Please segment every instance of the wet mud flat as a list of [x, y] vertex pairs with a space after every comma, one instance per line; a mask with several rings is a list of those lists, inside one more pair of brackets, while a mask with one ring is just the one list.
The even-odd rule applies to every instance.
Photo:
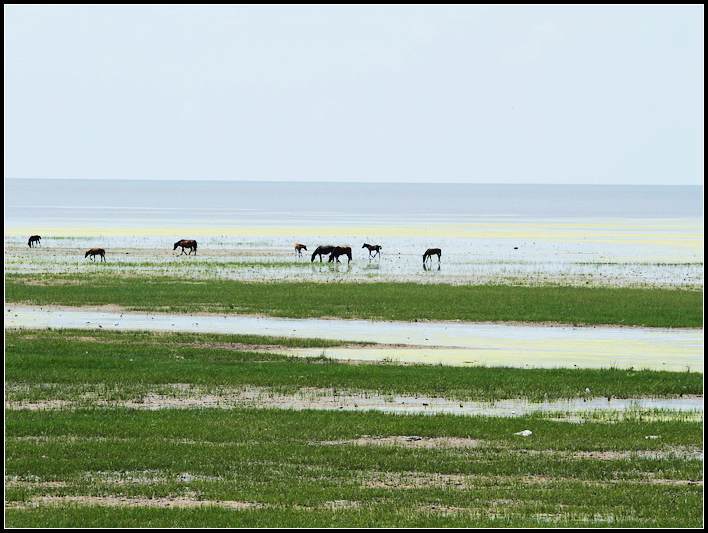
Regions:
[[140, 410], [187, 409], [215, 408], [220, 409], [251, 408], [296, 410], [369, 411], [393, 414], [448, 414], [464, 416], [514, 417], [534, 414], [552, 416], [571, 421], [582, 421], [584, 417], [596, 414], [604, 416], [642, 416], [646, 419], [670, 419], [674, 418], [703, 420], [703, 397], [689, 395], [679, 398], [597, 398], [589, 394], [584, 397], [538, 402], [521, 399], [509, 399], [493, 401], [479, 401], [461, 400], [421, 395], [406, 395], [329, 389], [305, 388], [293, 393], [284, 393], [270, 388], [256, 387], [230, 388], [226, 387], [206, 388], [185, 384], [172, 384], [161, 387], [159, 391], [148, 392], [132, 399], [107, 400], [87, 389], [79, 399], [25, 400], [6, 400], [6, 409], [36, 411], [73, 409], [91, 407], [112, 408], [116, 407]]

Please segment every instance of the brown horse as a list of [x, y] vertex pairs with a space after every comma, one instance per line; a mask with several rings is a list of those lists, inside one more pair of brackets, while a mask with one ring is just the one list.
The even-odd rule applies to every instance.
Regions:
[[381, 245], [373, 245], [366, 243], [364, 243], [362, 247], [368, 249], [369, 253], [369, 257], [370, 259], [374, 256], [378, 255], [380, 258], [380, 251], [382, 247]]
[[197, 240], [189, 240], [183, 239], [176, 242], [173, 247], [173, 251], [177, 249], [177, 247], [181, 247], [182, 251], [180, 255], [185, 254], [185, 248], [190, 250], [187, 255], [191, 255], [193, 251], [196, 256], [197, 250]]
[[299, 243], [295, 243], [294, 248], [299, 256], [303, 255], [302, 254], [302, 250], [308, 251], [306, 245]]
[[441, 255], [441, 249], [439, 248], [431, 248], [427, 250], [426, 251], [423, 256], [423, 265], [425, 266], [429, 258], [432, 263], [432, 259], [433, 255], [438, 257], [438, 262], [440, 265]]
[[311, 262], [314, 262], [316, 256], [319, 256], [320, 262], [322, 262], [322, 255], [328, 255], [332, 253], [332, 251], [335, 247], [331, 245], [327, 245], [323, 246], [321, 245], [316, 248], [311, 257]]
[[351, 247], [346, 246], [334, 246], [330, 254], [329, 262], [333, 262], [336, 260], [337, 263], [340, 263], [339, 258], [342, 255], [346, 255], [348, 258], [348, 264], [352, 259], [352, 252]]
[[94, 260], [95, 262], [95, 256], [98, 255], [101, 257], [101, 261], [105, 263], [105, 250], [101, 248], [93, 248], [88, 250], [85, 254], [85, 258], [91, 256], [93, 262]]
[[28, 244], [29, 247], [33, 247], [33, 244], [41, 245], [41, 236], [37, 235], [33, 235], [29, 237]]

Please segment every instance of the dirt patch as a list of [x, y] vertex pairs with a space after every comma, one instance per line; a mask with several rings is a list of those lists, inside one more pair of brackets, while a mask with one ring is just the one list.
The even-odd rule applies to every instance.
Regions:
[[6, 401], [5, 404], [6, 409], [11, 410], [28, 410], [32, 411], [55, 410], [69, 409], [73, 408], [77, 403], [65, 400], [44, 400], [42, 401], [23, 402]]
[[[645, 459], [667, 459], [674, 458], [703, 460], [703, 450], [691, 447], [673, 447], [668, 449], [656, 450], [640, 450], [586, 451], [572, 452], [570, 455], [574, 458], [587, 459], [610, 460]], [[559, 452], [550, 450], [548, 452], [558, 455]]]
[[362, 480], [362, 486], [367, 488], [388, 489], [409, 489], [432, 488], [457, 488], [462, 489], [471, 485], [475, 477], [463, 474], [448, 474], [416, 472], [379, 472], [367, 477]]
[[[684, 480], [676, 479], [654, 478], [650, 478], [646, 479], [638, 480], [639, 483], [646, 484], [664, 485], [683, 486], [690, 485], [703, 486], [703, 480]], [[630, 482], [635, 480], [629, 480]]]
[[146, 485], [175, 482], [183, 483], [187, 484], [196, 481], [218, 481], [222, 479], [216, 476], [206, 476], [183, 472], [179, 474], [175, 474], [157, 470], [143, 470], [145, 471], [105, 472], [101, 471], [93, 472], [86, 472], [83, 477], [85, 481], [114, 485]]
[[417, 511], [428, 514], [440, 514], [444, 515], [464, 513], [472, 512], [474, 510], [471, 509], [452, 506], [438, 505], [426, 505], [417, 507]]
[[703, 460], [703, 450], [699, 448], [695, 447], [674, 446], [655, 450], [611, 450], [589, 451], [574, 451], [572, 452], [557, 450], [504, 449], [504, 453], [523, 455], [546, 456], [552, 456], [559, 459], [579, 459], [602, 460], [606, 461], [615, 460], [627, 460], [648, 459], [663, 460], [676, 458], [686, 460]]
[[26, 279], [21, 282], [25, 285], [36, 286], [61, 286], [80, 285], [83, 281], [76, 279], [70, 279], [52, 278], [46, 279], [39, 278], [41, 279]]
[[356, 509], [361, 507], [362, 503], [358, 501], [344, 500], [335, 500], [324, 502], [320, 507], [324, 509], [333, 510], [339, 510]]
[[177, 345], [184, 347], [191, 347], [203, 349], [214, 349], [240, 351], [259, 352], [274, 352], [278, 351], [283, 352], [289, 348], [287, 346], [272, 344], [258, 344], [205, 342], [203, 343], [178, 343]]
[[63, 488], [69, 485], [64, 481], [43, 481], [31, 478], [22, 478], [15, 476], [5, 478], [5, 488], [42, 488], [46, 489], [57, 488]]
[[390, 436], [384, 437], [364, 436], [355, 439], [328, 441], [323, 441], [315, 443], [321, 445], [348, 445], [371, 446], [397, 446], [409, 448], [424, 448], [428, 449], [439, 448], [476, 448], [484, 445], [484, 441], [478, 439], [455, 437], [432, 437], [410, 436]]
[[109, 496], [39, 496], [23, 502], [6, 502], [6, 508], [32, 508], [46, 506], [78, 505], [83, 506], [118, 507], [177, 508], [186, 508], [217, 507], [236, 510], [242, 510], [264, 508], [263, 504], [252, 502], [225, 500], [202, 500], [186, 497], [139, 498], [135, 497]]

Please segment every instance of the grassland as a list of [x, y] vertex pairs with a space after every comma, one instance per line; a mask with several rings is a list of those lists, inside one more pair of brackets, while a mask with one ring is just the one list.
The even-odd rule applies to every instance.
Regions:
[[52, 304], [79, 306], [114, 304], [130, 310], [256, 314], [297, 318], [328, 317], [415, 321], [420, 320], [451, 320], [497, 322], [542, 322], [582, 325], [608, 324], [655, 327], [701, 327], [703, 322], [702, 292], [693, 290], [541, 286], [535, 287], [499, 285], [458, 286], [405, 283], [254, 283], [220, 280], [201, 281], [154, 277], [103, 275], [99, 273], [80, 275], [35, 275], [11, 274], [6, 277], [6, 301], [45, 305]]
[[6, 399], [14, 401], [47, 400], [58, 394], [64, 399], [78, 400], [82, 395], [99, 393], [105, 396], [136, 398], [175, 383], [198, 386], [204, 390], [232, 387], [268, 387], [283, 393], [305, 388], [321, 388], [389, 394], [436, 396], [464, 400], [489, 401], [508, 398], [523, 398], [536, 401], [580, 397], [588, 387], [594, 396], [619, 398], [662, 397], [702, 394], [702, 374], [691, 372], [673, 372], [608, 369], [526, 369], [477, 367], [467, 368], [421, 365], [402, 366], [391, 364], [345, 364], [319, 358], [311, 359], [292, 358], [277, 352], [277, 347], [316, 347], [337, 345], [334, 341], [233, 335], [169, 334], [68, 330], [55, 331], [7, 330], [6, 335]]
[[[208, 388], [257, 386], [283, 391], [332, 386], [362, 391], [395, 392], [484, 399], [575, 395], [588, 384], [600, 394], [669, 396], [702, 392], [702, 375], [687, 373], [577, 370], [569, 371], [342, 364], [320, 359], [291, 359], [278, 353], [278, 347], [332, 345], [330, 341], [249, 336], [71, 331], [9, 330], [6, 338], [6, 525], [11, 527], [188, 526], [556, 526], [699, 527], [702, 523], [702, 423], [684, 414], [659, 418], [650, 413], [588, 415], [582, 423], [570, 423], [555, 415], [500, 418], [441, 415], [402, 416], [372, 412], [296, 411], [244, 407], [141, 410], [104, 401], [139, 397], [176, 383]], [[45, 411], [19, 408], [21, 402], [46, 402]], [[50, 407], [50, 402], [78, 400], [76, 406]], [[534, 431], [528, 439], [513, 434], [523, 429]]]
[[[141, 412], [117, 409], [91, 409], [59, 412], [10, 412], [7, 421], [7, 525], [12, 526], [417, 526], [536, 526], [540, 525], [701, 526], [702, 507], [701, 462], [689, 454], [701, 444], [700, 423], [623, 421], [613, 424], [571, 424], [532, 417], [506, 419], [315, 412], [299, 413], [250, 409]], [[441, 445], [433, 447], [358, 443], [362, 435], [388, 436], [415, 435]], [[523, 439], [512, 433], [529, 426], [535, 430], [533, 438]], [[648, 434], [661, 434], [660, 444], [644, 438]]]

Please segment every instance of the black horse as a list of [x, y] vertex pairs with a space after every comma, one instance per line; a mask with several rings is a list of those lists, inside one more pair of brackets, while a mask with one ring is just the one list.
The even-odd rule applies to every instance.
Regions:
[[197, 240], [189, 240], [183, 239], [176, 242], [173, 247], [173, 251], [177, 249], [177, 247], [181, 247], [182, 251], [180, 255], [185, 254], [185, 248], [190, 250], [187, 255], [191, 255], [193, 251], [196, 256], [197, 250]]
[[440, 264], [441, 258], [441, 249], [439, 248], [431, 248], [427, 250], [426, 251], [423, 256], [423, 262], [424, 268], [428, 260], [432, 261], [432, 257], [437, 255], [438, 259], [438, 263]]
[[41, 236], [37, 235], [33, 235], [29, 237], [28, 244], [29, 247], [33, 247], [34, 244], [40, 245], [41, 243]]
[[105, 263], [105, 250], [101, 248], [93, 248], [88, 250], [85, 254], [85, 258], [91, 256], [93, 262], [94, 260], [95, 262], [95, 256], [98, 255], [101, 257], [101, 261]]
[[380, 258], [380, 251], [382, 247], [381, 245], [374, 245], [366, 243], [364, 243], [362, 247], [368, 249], [369, 253], [369, 257], [370, 259], [375, 256], [378, 255]]
[[322, 255], [328, 255], [332, 253], [332, 251], [335, 247], [331, 245], [327, 245], [323, 246], [318, 246], [312, 254], [311, 258], [311, 262], [314, 262], [316, 256], [319, 256], [320, 262], [322, 262]]
[[342, 255], [346, 255], [348, 258], [348, 264], [352, 259], [352, 252], [351, 247], [345, 246], [347, 247], [341, 246], [334, 246], [330, 254], [329, 262], [335, 262], [340, 263], [339, 258]]

